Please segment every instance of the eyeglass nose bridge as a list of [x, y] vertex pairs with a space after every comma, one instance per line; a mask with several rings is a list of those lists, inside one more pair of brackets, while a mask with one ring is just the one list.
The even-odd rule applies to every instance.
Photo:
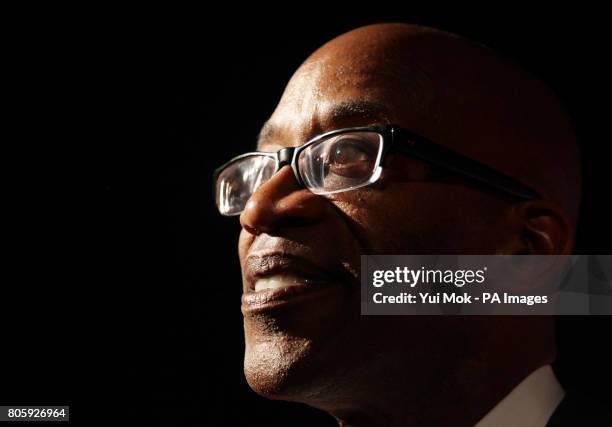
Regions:
[[276, 172], [278, 172], [282, 167], [286, 165], [290, 166], [293, 172], [294, 177], [299, 187], [304, 187], [302, 180], [293, 163], [296, 147], [287, 147], [282, 149], [281, 149], [276, 153], [277, 159], [277, 167]]
[[286, 165], [291, 165], [292, 162], [295, 149], [294, 147], [289, 147], [281, 149], [277, 153], [277, 159], [278, 169], [279, 169]]

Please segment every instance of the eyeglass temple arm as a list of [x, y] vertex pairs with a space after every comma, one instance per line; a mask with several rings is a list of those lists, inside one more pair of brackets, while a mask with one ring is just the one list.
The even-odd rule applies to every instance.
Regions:
[[537, 192], [524, 184], [483, 164], [440, 145], [436, 144], [421, 136], [405, 130], [393, 127], [392, 132], [394, 149], [405, 154], [417, 157], [428, 162], [476, 180], [480, 182], [521, 198], [532, 200], [536, 200], [541, 198]]

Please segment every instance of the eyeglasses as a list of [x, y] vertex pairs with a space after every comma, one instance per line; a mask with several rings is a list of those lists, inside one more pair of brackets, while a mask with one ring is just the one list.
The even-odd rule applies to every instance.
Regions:
[[357, 189], [375, 183], [380, 176], [386, 155], [391, 152], [397, 152], [420, 159], [477, 181], [490, 187], [522, 199], [540, 199], [538, 193], [522, 183], [483, 164], [430, 141], [426, 138], [394, 125], [357, 127], [334, 130], [315, 137], [301, 146], [284, 148], [276, 152], [251, 152], [235, 157], [217, 169], [214, 174], [216, 204], [221, 214], [227, 216], [239, 215], [254, 192], [285, 165], [290, 165], [298, 185], [320, 195], [333, 194]]

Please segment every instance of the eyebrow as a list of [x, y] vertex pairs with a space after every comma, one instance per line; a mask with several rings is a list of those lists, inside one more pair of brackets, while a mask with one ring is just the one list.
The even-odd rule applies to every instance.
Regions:
[[325, 111], [326, 121], [337, 121], [352, 118], [362, 118], [389, 122], [389, 112], [385, 104], [379, 101], [363, 99], [344, 101], [334, 104], [328, 109]]
[[[337, 122], [357, 118], [366, 119], [387, 124], [391, 122], [389, 110], [382, 102], [374, 100], [362, 99], [343, 101], [333, 104], [329, 107], [323, 109], [323, 123], [332, 125]], [[267, 139], [273, 138], [280, 133], [278, 127], [268, 120], [261, 129], [257, 137], [257, 145], [258, 149]]]

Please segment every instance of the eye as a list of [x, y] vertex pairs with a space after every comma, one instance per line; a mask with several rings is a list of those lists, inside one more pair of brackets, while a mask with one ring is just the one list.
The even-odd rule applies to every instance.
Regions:
[[361, 162], [362, 161], [368, 161], [371, 156], [367, 149], [368, 145], [367, 142], [354, 138], [341, 138], [343, 139], [336, 140], [332, 148], [330, 155], [329, 162], [338, 166]]
[[306, 147], [298, 155], [298, 165], [302, 180], [308, 188], [317, 193], [344, 191], [349, 190], [357, 186], [367, 185], [377, 168], [377, 161], [382, 150], [383, 138], [378, 132], [366, 131], [346, 131], [320, 140]]
[[329, 150], [326, 161], [329, 173], [346, 177], [357, 177], [370, 172], [376, 156], [376, 152], [372, 152], [371, 145], [366, 141], [353, 137], [343, 137], [334, 141]]

